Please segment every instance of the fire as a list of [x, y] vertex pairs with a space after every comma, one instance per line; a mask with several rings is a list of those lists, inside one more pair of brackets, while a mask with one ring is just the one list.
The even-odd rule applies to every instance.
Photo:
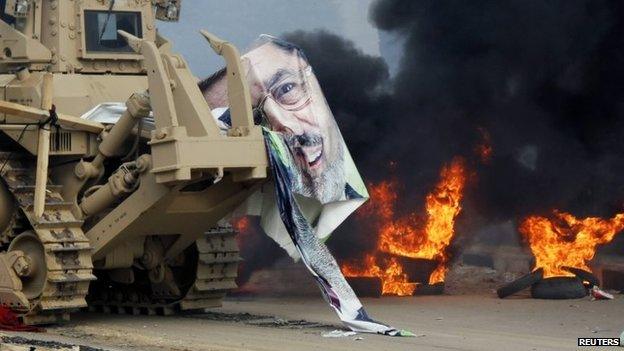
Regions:
[[249, 231], [250, 225], [249, 217], [244, 216], [233, 220], [232, 222], [232, 226], [236, 231], [240, 233], [245, 233]]
[[[246, 216], [242, 216], [244, 217], [232, 218], [231, 225], [237, 234], [235, 238], [241, 254], [241, 256], [245, 257], [249, 251], [254, 249], [251, 245], [255, 242], [253, 239], [255, 233], [251, 224], [250, 217]], [[238, 265], [237, 283], [240, 287], [239, 292], [247, 290], [244, 286], [240, 286], [246, 283], [250, 273], [245, 273], [249, 270], [244, 259]]]
[[426, 214], [424, 226], [416, 212], [398, 218], [395, 209], [397, 197], [397, 181], [385, 181], [370, 187], [371, 201], [362, 212], [363, 216], [374, 218], [378, 233], [378, 241], [375, 254], [368, 254], [363, 262], [350, 262], [342, 266], [345, 276], [371, 276], [383, 278], [383, 294], [411, 295], [416, 288], [416, 284], [410, 283], [402, 267], [396, 259], [379, 259], [380, 253], [386, 253], [399, 256], [437, 260], [439, 264], [428, 280], [430, 284], [443, 282], [446, 274], [446, 264], [449, 258], [446, 250], [454, 234], [455, 221], [461, 210], [461, 203], [466, 180], [465, 161], [461, 158], [456, 158], [450, 164], [443, 167], [440, 174], [440, 179], [433, 190], [427, 195], [425, 208]]
[[492, 157], [493, 151], [491, 144], [491, 138], [489, 133], [486, 129], [482, 128], [477, 128], [481, 138], [481, 142], [476, 146], [474, 150], [476, 154], [480, 159], [482, 163], [487, 164], [489, 163]]
[[[379, 246], [382, 251], [402, 256], [415, 258], [434, 259], [439, 260], [440, 264], [430, 279], [430, 284], [444, 281], [446, 271], [445, 264], [448, 258], [445, 248], [449, 245], [454, 233], [455, 220], [461, 209], [461, 202], [466, 179], [464, 163], [463, 159], [457, 158], [450, 165], [443, 167], [440, 176], [440, 180], [433, 191], [426, 196], [426, 222], [424, 230], [417, 227], [416, 218], [413, 214], [395, 221], [390, 218], [382, 216], [393, 212], [393, 208], [384, 208], [381, 213], [383, 220], [380, 230], [380, 239]], [[392, 207], [393, 203], [386, 205]]]
[[387, 295], [394, 295], [403, 296], [412, 295], [418, 284], [409, 282], [407, 275], [403, 272], [403, 268], [395, 258], [391, 258], [382, 264], [384, 266], [383, 270], [378, 263], [378, 258], [372, 254], [368, 254], [362, 262], [352, 262], [342, 265], [341, 269], [344, 275], [352, 277], [356, 276], [361, 277], [377, 277], [382, 278], [382, 294]]
[[568, 213], [555, 211], [552, 217], [531, 216], [523, 220], [520, 226], [520, 231], [528, 242], [536, 261], [535, 266], [544, 268], [544, 277], [563, 276], [573, 276], [567, 271], [561, 267], [566, 266], [582, 269], [589, 271], [588, 262], [594, 257], [597, 246], [611, 242], [616, 234], [624, 229], [624, 213], [620, 213], [609, 219], [591, 217], [580, 219]]

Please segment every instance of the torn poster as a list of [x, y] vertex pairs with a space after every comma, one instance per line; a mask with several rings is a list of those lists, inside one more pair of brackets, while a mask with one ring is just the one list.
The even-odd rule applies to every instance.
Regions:
[[[303, 52], [294, 45], [271, 36], [262, 36], [256, 43], [253, 49], [242, 57], [253, 103], [255, 123], [263, 125], [271, 165], [275, 190], [270, 189], [250, 199], [240, 215], [261, 215], [261, 224], [265, 232], [295, 259], [300, 258], [317, 281], [325, 298], [337, 313], [345, 325], [357, 332], [372, 332], [389, 335], [412, 335], [373, 320], [368, 317], [361, 303], [343, 276], [337, 263], [324, 243], [334, 229], [368, 199], [368, 193], [351, 157], [316, 77]], [[221, 71], [199, 84], [217, 120], [217, 124], [225, 130], [231, 126], [225, 80], [225, 71]]]
[[325, 244], [315, 235], [312, 227], [301, 211], [292, 191], [292, 183], [297, 175], [287, 144], [287, 137], [283, 134], [265, 130], [265, 137], [275, 184], [277, 201], [281, 218], [303, 262], [316, 280], [326, 300], [336, 312], [343, 323], [353, 331], [362, 332], [370, 332], [394, 336], [407, 336], [412, 334], [408, 332], [399, 330], [371, 319], [342, 274], [338, 265]]
[[[368, 192], [347, 149], [332, 113], [328, 106], [319, 84], [303, 52], [294, 45], [270, 36], [262, 36], [242, 58], [250, 88], [256, 124], [260, 124], [272, 131], [283, 134], [294, 165], [291, 188], [303, 213], [310, 223], [314, 223], [314, 233], [323, 241], [354, 211], [368, 199]], [[263, 230], [295, 259], [300, 257], [280, 217], [272, 188], [266, 185], [263, 192], [252, 197], [236, 215], [260, 215]], [[202, 82], [200, 86], [223, 133], [232, 125], [228, 108], [225, 70], [221, 70]]]

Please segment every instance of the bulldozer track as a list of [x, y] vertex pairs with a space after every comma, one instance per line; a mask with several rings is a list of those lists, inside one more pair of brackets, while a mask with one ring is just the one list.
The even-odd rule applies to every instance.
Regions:
[[[29, 299], [30, 305], [27, 312], [20, 316], [25, 324], [36, 324], [51, 323], [68, 320], [71, 312], [86, 306], [86, 298], [90, 282], [97, 278], [92, 274], [91, 246], [82, 229], [82, 221], [75, 218], [71, 211], [72, 204], [65, 201], [61, 195], [62, 186], [52, 184], [48, 181], [43, 217], [35, 218], [33, 210], [36, 162], [34, 158], [0, 152], [0, 160], [7, 160], [0, 174], [20, 209], [16, 215], [26, 219], [44, 249], [46, 272], [44, 285], [40, 295]], [[14, 218], [13, 224], [1, 237], [3, 248], [27, 228], [18, 226], [20, 221]]]
[[4, 231], [0, 233], [0, 252], [5, 250], [16, 235], [17, 223], [18, 216], [16, 211], [11, 218], [9, 223]]
[[210, 307], [216, 307], [221, 306], [221, 301], [228, 291], [237, 288], [236, 280], [240, 258], [237, 243], [235, 239], [236, 233], [231, 227], [221, 227], [206, 232], [202, 238], [196, 242], [198, 253], [198, 257], [196, 278], [195, 282], [184, 298], [179, 302], [181, 309], [186, 310], [200, 309]]
[[6, 251], [10, 243], [22, 232], [32, 229], [44, 247], [46, 266], [46, 282], [41, 295], [30, 300], [30, 308], [20, 316], [26, 324], [43, 324], [60, 322], [69, 320], [69, 313], [88, 306], [92, 310], [109, 313], [160, 315], [169, 315], [181, 310], [199, 310], [220, 306], [227, 292], [236, 288], [236, 277], [240, 258], [234, 230], [229, 226], [214, 228], [205, 233], [194, 245], [195, 254], [194, 261], [195, 279], [180, 298], [172, 299], [129, 285], [117, 286], [114, 293], [88, 297], [90, 283], [96, 279], [93, 270], [91, 246], [82, 229], [83, 222], [75, 218], [71, 211], [72, 203], [64, 200], [61, 194], [62, 186], [48, 182], [44, 213], [41, 218], [35, 218], [33, 211], [35, 180], [35, 159], [28, 157], [0, 153], [0, 160], [8, 160], [0, 174], [19, 207], [7, 230], [0, 234], [0, 250]]
[[230, 226], [217, 228], [207, 231], [195, 244], [196, 258], [193, 262], [195, 266], [195, 276], [191, 286], [187, 290], [182, 298], [168, 299], [153, 292], [131, 285], [119, 285], [114, 289], [109, 289], [110, 293], [106, 293], [91, 297], [89, 304], [90, 310], [99, 312], [125, 314], [167, 315], [186, 310], [201, 310], [214, 307], [220, 307], [227, 292], [236, 288], [236, 279], [240, 258], [237, 243], [235, 239], [236, 232]]

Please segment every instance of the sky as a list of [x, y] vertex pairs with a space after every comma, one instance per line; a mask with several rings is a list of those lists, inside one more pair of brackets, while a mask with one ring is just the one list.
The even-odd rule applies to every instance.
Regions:
[[368, 21], [368, 7], [373, 0], [232, 0], [224, 1], [184, 0], [180, 22], [176, 23], [159, 22], [160, 33], [173, 42], [175, 50], [183, 55], [189, 63], [194, 74], [201, 78], [210, 74], [223, 66], [223, 60], [214, 54], [199, 32], [201, 28], [235, 44], [243, 53], [261, 33], [279, 36], [283, 33], [298, 30], [310, 31], [324, 29], [353, 41], [365, 54], [380, 56], [380, 34]]

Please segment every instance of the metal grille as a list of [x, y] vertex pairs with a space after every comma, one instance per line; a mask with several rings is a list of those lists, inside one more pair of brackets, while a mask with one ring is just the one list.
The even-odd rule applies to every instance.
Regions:
[[70, 152], [72, 149], [72, 134], [68, 132], [52, 132], [50, 139], [50, 151], [61, 152]]

